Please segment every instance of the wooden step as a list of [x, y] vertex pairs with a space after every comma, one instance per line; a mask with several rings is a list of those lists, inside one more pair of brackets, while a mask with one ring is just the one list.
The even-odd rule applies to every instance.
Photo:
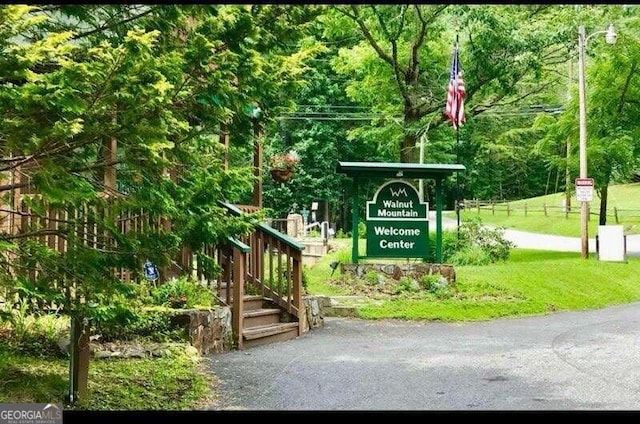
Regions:
[[[265, 302], [269, 301], [269, 299], [259, 295], [246, 295], [242, 298], [244, 299], [243, 310], [249, 310], [262, 309]], [[228, 306], [233, 308], [233, 298], [230, 298]], [[221, 299], [226, 302], [226, 298]]]
[[261, 308], [263, 309], [246, 310], [243, 312], [244, 324], [245, 329], [267, 325], [279, 323], [280, 321], [281, 310], [277, 309]]
[[284, 341], [296, 338], [298, 335], [298, 322], [292, 322], [290, 323], [284, 323], [272, 324], [243, 329], [244, 348], [248, 348], [276, 342]]
[[245, 312], [248, 311], [259, 310], [263, 308], [264, 301], [265, 299], [260, 295], [245, 295], [243, 298], [243, 309]]
[[[262, 308], [262, 300], [267, 301], [271, 300], [260, 295], [248, 295], [244, 294], [244, 309], [258, 309]], [[227, 302], [227, 294], [226, 292], [227, 288], [226, 283], [222, 283], [222, 287], [219, 292], [218, 296], [222, 301]], [[233, 299], [233, 293], [230, 294], [229, 301], [229, 306], [231, 306]], [[234, 288], [232, 284], [231, 289]]]

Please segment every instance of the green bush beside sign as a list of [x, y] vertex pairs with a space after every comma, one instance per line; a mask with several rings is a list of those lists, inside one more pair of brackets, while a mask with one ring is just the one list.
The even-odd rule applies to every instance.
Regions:
[[382, 185], [375, 194], [373, 200], [367, 202], [367, 247], [366, 256], [382, 258], [426, 258], [428, 254], [428, 202], [421, 202], [417, 191], [413, 186], [402, 180], [393, 180]]

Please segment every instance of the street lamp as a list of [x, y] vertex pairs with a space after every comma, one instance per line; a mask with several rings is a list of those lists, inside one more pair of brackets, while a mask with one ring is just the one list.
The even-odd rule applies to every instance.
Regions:
[[[588, 39], [597, 34], [606, 33], [605, 39], [608, 44], [615, 44], [617, 36], [613, 24], [610, 24], [607, 30], [597, 31], [585, 37], [585, 30], [584, 26], [579, 26], [578, 31], [578, 36], [579, 56], [578, 60], [579, 82], [579, 150], [580, 178], [583, 179], [587, 178], [586, 129], [586, 111], [585, 78], [585, 52]], [[588, 259], [588, 201], [581, 201], [581, 247], [582, 259]]]

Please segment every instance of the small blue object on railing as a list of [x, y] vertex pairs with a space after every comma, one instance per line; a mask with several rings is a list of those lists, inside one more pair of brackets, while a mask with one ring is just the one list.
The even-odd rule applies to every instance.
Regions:
[[147, 260], [144, 265], [144, 273], [146, 278], [150, 281], [156, 281], [159, 277], [159, 272], [155, 264], [154, 264], [148, 260]]

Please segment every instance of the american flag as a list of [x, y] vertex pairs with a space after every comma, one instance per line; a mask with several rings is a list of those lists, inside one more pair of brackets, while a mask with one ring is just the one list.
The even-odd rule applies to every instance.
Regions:
[[466, 92], [458, 57], [458, 46], [456, 42], [452, 55], [452, 59], [445, 112], [445, 114], [452, 124], [454, 129], [456, 129], [465, 122], [464, 107], [464, 100]]

